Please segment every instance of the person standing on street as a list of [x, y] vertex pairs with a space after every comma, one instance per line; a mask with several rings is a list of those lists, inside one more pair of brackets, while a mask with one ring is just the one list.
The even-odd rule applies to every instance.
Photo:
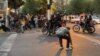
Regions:
[[38, 18], [37, 14], [34, 18], [35, 26], [37, 29], [38, 27]]
[[32, 27], [35, 28], [36, 27], [34, 17], [33, 15], [31, 19]]

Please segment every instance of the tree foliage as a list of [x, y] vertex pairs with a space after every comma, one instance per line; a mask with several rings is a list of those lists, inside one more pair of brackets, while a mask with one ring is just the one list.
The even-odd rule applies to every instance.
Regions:
[[26, 0], [26, 2], [22, 10], [23, 13], [35, 14], [38, 13], [45, 13], [46, 11], [47, 5], [47, 1], [45, 0]]
[[[100, 6], [100, 0], [71, 0], [69, 4], [66, 4], [65, 8], [66, 7], [65, 9], [67, 13], [72, 14], [80, 14], [82, 12], [89, 13], [93, 14], [91, 13], [100, 13], [100, 9], [99, 11], [100, 7], [99, 4]], [[33, 14], [38, 13], [46, 13], [47, 7], [47, 0], [26, 0], [26, 2], [23, 8], [23, 12], [25, 13], [29, 13]], [[53, 10], [56, 10], [57, 8], [57, 12], [58, 11], [62, 10], [61, 4], [62, 6], [61, 1], [63, 0], [58, 0], [60, 1], [56, 0], [57, 2], [56, 1], [56, 6], [53, 6]], [[66, 2], [67, 2], [67, 1], [66, 0]], [[56, 7], [56, 8], [55, 9], [55, 7]]]
[[72, 0], [71, 3], [71, 7], [70, 7], [72, 12], [75, 13], [80, 13], [82, 11], [83, 1], [84, 0], [80, 1], [82, 0]]
[[90, 13], [91, 13], [91, 14], [95, 12], [96, 13], [100, 13], [100, 9], [99, 11], [100, 7], [99, 4], [100, 6], [100, 0], [71, 0], [69, 5], [68, 5], [66, 10], [67, 10], [68, 13], [77, 14], [82, 13], [80, 12]]
[[100, 14], [100, 0], [94, 0], [94, 6], [93, 4], [94, 10], [94, 12], [98, 14]]
[[8, 0], [8, 7], [12, 9], [12, 8], [16, 9], [20, 7], [20, 6], [24, 4], [25, 3], [21, 0]]

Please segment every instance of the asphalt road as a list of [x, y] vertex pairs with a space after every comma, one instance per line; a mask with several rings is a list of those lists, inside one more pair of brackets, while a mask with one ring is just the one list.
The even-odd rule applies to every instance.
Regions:
[[[59, 47], [58, 38], [55, 36], [47, 36], [42, 34], [40, 29], [29, 30], [22, 34], [23, 33], [18, 34], [14, 33], [7, 37], [5, 35], [6, 40], [4, 41], [0, 47], [1, 47], [0, 49], [1, 53], [0, 51], [1, 55], [0, 56], [100, 56], [100, 32], [99, 28], [100, 30], [100, 25], [97, 25], [96, 28], [96, 32], [93, 34], [89, 34], [81, 32], [81, 31], [78, 33], [73, 32], [72, 29], [70, 30], [71, 35], [73, 43], [73, 50], [67, 50], [67, 51], [65, 50], [66, 44], [66, 40], [63, 40], [64, 48], [65, 49], [60, 50]], [[68, 24], [67, 26], [71, 27], [72, 28], [73, 24]], [[4, 48], [2, 47], [7, 46], [9, 47]], [[10, 39], [10, 43], [9, 41]], [[7, 45], [8, 44], [10, 45]]]

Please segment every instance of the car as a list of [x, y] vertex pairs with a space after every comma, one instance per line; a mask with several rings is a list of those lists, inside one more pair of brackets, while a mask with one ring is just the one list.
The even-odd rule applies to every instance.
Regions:
[[94, 16], [92, 16], [92, 17], [94, 24], [100, 24], [100, 17]]
[[70, 23], [74, 23], [80, 20], [79, 16], [75, 15], [70, 15], [67, 17], [67, 21], [72, 22]]
[[74, 23], [79, 22], [80, 21], [80, 17], [76, 17], [72, 19], [71, 22]]
[[71, 23], [75, 23], [80, 21], [80, 17], [78, 16], [72, 16], [71, 19]]
[[[100, 24], [100, 17], [94, 16], [92, 16], [92, 17], [94, 24]], [[72, 23], [75, 23], [80, 21], [80, 16], [73, 16], [71, 20]]]

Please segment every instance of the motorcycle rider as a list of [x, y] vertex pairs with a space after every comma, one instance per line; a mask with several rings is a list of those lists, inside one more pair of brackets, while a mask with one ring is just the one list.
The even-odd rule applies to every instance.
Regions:
[[83, 33], [85, 30], [86, 29], [91, 26], [92, 16], [90, 14], [89, 17], [86, 15], [85, 14], [85, 19], [84, 20], [85, 24], [83, 29]]

